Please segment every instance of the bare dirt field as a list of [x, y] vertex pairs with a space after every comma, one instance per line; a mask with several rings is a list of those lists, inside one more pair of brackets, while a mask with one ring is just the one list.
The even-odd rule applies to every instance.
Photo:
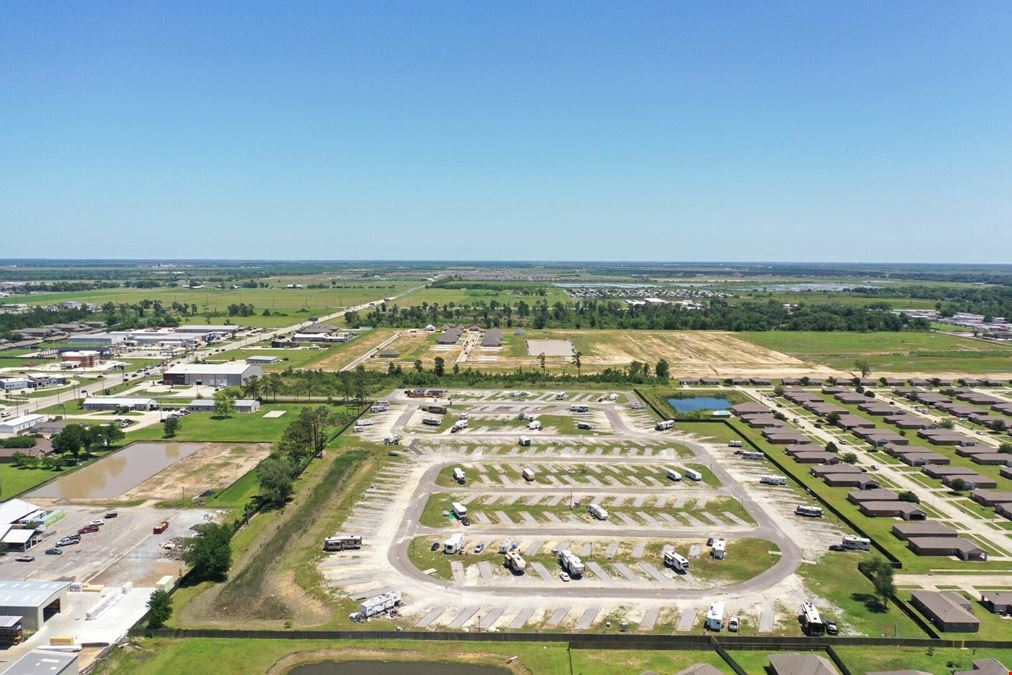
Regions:
[[356, 359], [362, 356], [396, 333], [396, 329], [377, 329], [353, 340], [346, 344], [344, 348], [316, 363], [315, 367], [324, 370], [335, 371], [339, 370]]
[[267, 443], [251, 444], [229, 444], [205, 443], [199, 451], [173, 464], [122, 495], [120, 499], [128, 501], [142, 499], [166, 500], [179, 499], [181, 495], [188, 497], [196, 496], [207, 490], [227, 487], [252, 469], [269, 454], [271, 446]]

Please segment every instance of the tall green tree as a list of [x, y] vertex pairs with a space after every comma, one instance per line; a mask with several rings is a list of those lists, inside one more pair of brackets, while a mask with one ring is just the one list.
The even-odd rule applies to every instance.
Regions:
[[257, 469], [257, 475], [260, 488], [260, 497], [268, 504], [275, 507], [284, 505], [293, 492], [293, 483], [296, 469], [291, 459], [282, 455], [272, 455], [262, 460]]
[[161, 589], [157, 589], [151, 595], [147, 603], [148, 610], [147, 621], [147, 625], [149, 629], [157, 629], [162, 627], [168, 620], [171, 616], [173, 611], [171, 594], [167, 590]]
[[215, 523], [205, 523], [197, 526], [197, 534], [185, 541], [183, 553], [183, 560], [191, 567], [196, 578], [203, 580], [216, 581], [224, 581], [227, 577], [232, 562], [231, 555], [231, 537], [232, 531], [229, 526]]
[[180, 419], [177, 417], [169, 417], [163, 421], [163, 438], [174, 438], [179, 430], [180, 424]]
[[214, 412], [215, 416], [223, 418], [229, 418], [233, 416], [236, 410], [235, 406], [236, 396], [235, 392], [229, 388], [218, 391], [214, 393]]

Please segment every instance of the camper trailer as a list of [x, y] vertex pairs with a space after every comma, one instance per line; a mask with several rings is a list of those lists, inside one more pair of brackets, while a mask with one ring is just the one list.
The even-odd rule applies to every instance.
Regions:
[[530, 446], [531, 444], [531, 440], [529, 437], [525, 436], [520, 436], [519, 439], [519, 445], [522, 446]]
[[721, 560], [726, 557], [726, 542], [724, 538], [717, 538], [712, 546], [711, 553], [714, 559]]
[[721, 601], [714, 601], [711, 605], [707, 613], [705, 621], [705, 628], [709, 630], [719, 631], [723, 628], [724, 614], [724, 603]]
[[588, 422], [578, 421], [575, 426], [579, 430], [592, 430], [593, 426]]
[[666, 550], [663, 555], [663, 560], [664, 564], [678, 572], [686, 572], [690, 567], [689, 560], [673, 550]]
[[428, 405], [421, 407], [423, 411], [435, 414], [446, 414], [448, 410], [446, 406], [442, 405]]
[[871, 544], [870, 539], [856, 536], [854, 535], [845, 535], [842, 539], [841, 544], [845, 550], [851, 550], [866, 551], [870, 550]]
[[463, 550], [463, 535], [460, 533], [456, 533], [444, 541], [443, 551], [447, 554], [457, 554]]
[[537, 420], [533, 420], [528, 425], [528, 429], [532, 431], [537, 431], [542, 430], [542, 423]]
[[742, 441], [738, 440], [730, 440], [728, 443], [728, 447], [737, 448], [741, 448], [742, 446]]
[[760, 461], [765, 459], [764, 453], [756, 451], [745, 451], [740, 453], [741, 458], [749, 460]]
[[602, 521], [608, 519], [608, 512], [602, 507], [599, 504], [593, 503], [588, 506], [588, 512], [595, 518]]
[[696, 470], [685, 468], [684, 472], [686, 477], [687, 478], [694, 481], [702, 481], [702, 474]]
[[521, 411], [517, 417], [522, 421], [528, 422], [532, 421], [536, 419], [535, 415], [526, 411]]
[[530, 468], [524, 468], [521, 475], [522, 475], [523, 479], [529, 482], [533, 482], [535, 479], [535, 475], [534, 471]]
[[468, 513], [467, 507], [459, 502], [452, 502], [451, 508], [454, 515], [459, 519], [466, 517]]
[[798, 505], [795, 510], [796, 514], [806, 517], [819, 518], [823, 517], [823, 511], [821, 507], [806, 505]]
[[363, 601], [358, 612], [354, 613], [348, 617], [355, 621], [360, 621], [393, 609], [401, 603], [401, 593], [398, 591], [391, 591], [367, 599]]
[[656, 423], [655, 430], [661, 431], [668, 430], [672, 429], [675, 425], [675, 420], [664, 420]]
[[387, 436], [384, 440], [384, 445], [397, 445], [400, 443], [401, 437], [399, 434], [394, 434]]
[[452, 425], [451, 429], [451, 433], [456, 433], [468, 427], [468, 421], [465, 419], [459, 419]]
[[765, 475], [760, 478], [760, 484], [771, 485], [787, 485], [786, 477], [778, 475]]
[[465, 474], [464, 470], [460, 467], [455, 467], [453, 470], [453, 474], [454, 480], [458, 483], [463, 485], [465, 482]]
[[523, 574], [526, 568], [527, 563], [516, 549], [506, 551], [504, 564], [510, 571], [517, 575]]
[[559, 552], [559, 558], [560, 564], [564, 571], [574, 578], [582, 577], [585, 567], [580, 558], [567, 549]]
[[559, 392], [555, 394], [555, 400], [565, 400], [568, 398], [568, 394], [564, 392]]
[[804, 633], [810, 636], [820, 636], [824, 634], [826, 627], [816, 606], [810, 602], [804, 602], [801, 609], [800, 619]]
[[589, 406], [582, 404], [575, 404], [570, 406], [570, 412], [581, 413], [585, 413], [589, 411]]
[[325, 551], [337, 551], [355, 549], [360, 549], [362, 545], [362, 538], [358, 535], [337, 534], [325, 539], [323, 547]]
[[431, 417], [424, 417], [422, 421], [422, 425], [433, 426], [440, 426], [441, 420], [437, 418]]
[[670, 480], [677, 481], [681, 481], [681, 474], [676, 470], [672, 468], [668, 468], [666, 471], [666, 475]]

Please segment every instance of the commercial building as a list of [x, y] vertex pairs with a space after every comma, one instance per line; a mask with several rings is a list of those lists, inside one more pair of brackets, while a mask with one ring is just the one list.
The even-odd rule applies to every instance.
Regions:
[[27, 414], [0, 422], [0, 434], [18, 434], [28, 430], [41, 423], [45, 420], [45, 416], [38, 414]]
[[111, 396], [107, 397], [88, 397], [83, 400], [82, 407], [86, 410], [115, 410], [121, 408], [126, 408], [130, 410], [145, 411], [155, 410], [159, 407], [158, 402], [154, 398], [136, 397], [120, 397]]
[[921, 612], [940, 632], [977, 632], [979, 628], [979, 620], [972, 614], [970, 601], [959, 593], [953, 592], [943, 592], [918, 590], [912, 593], [911, 604]]
[[31, 651], [13, 664], [5, 671], [3, 675], [75, 675], [79, 674], [78, 659], [78, 654], [74, 652], [48, 650], [40, 647]]
[[34, 381], [27, 377], [7, 377], [3, 378], [0, 378], [0, 389], [7, 391], [13, 391], [25, 389], [30, 389], [35, 387]]
[[67, 603], [67, 595], [71, 582], [59, 581], [42, 581], [0, 580], [0, 616], [21, 616], [24, 629], [35, 632], [50, 618], [61, 611]]
[[254, 355], [246, 358], [245, 360], [247, 364], [262, 366], [267, 365], [273, 365], [281, 362], [282, 358], [278, 356], [262, 355]]
[[260, 366], [242, 361], [232, 361], [218, 364], [181, 364], [173, 366], [166, 370], [163, 375], [163, 383], [169, 385], [241, 386], [251, 377], [262, 375], [262, 370]]
[[61, 360], [65, 363], [75, 364], [75, 367], [89, 368], [97, 366], [100, 362], [101, 356], [100, 352], [93, 350], [81, 350], [79, 351], [67, 351], [60, 354]]
[[126, 340], [126, 335], [122, 333], [99, 332], [95, 333], [74, 335], [69, 336], [64, 340], [68, 344], [77, 347], [108, 347], [123, 344]]
[[[256, 412], [260, 407], [260, 402], [253, 399], [238, 399], [233, 402], [237, 413], [249, 413]], [[189, 410], [197, 412], [213, 412], [215, 408], [215, 401], [212, 399], [196, 399], [191, 401], [187, 406]]]
[[174, 331], [180, 333], [196, 333], [200, 334], [217, 333], [226, 336], [231, 336], [240, 330], [241, 326], [222, 324], [218, 325], [210, 324], [186, 324], [175, 327]]

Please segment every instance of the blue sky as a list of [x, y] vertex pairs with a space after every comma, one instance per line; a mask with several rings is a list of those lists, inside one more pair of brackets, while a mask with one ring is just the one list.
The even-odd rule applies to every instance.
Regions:
[[0, 257], [369, 258], [1009, 262], [1012, 234], [1012, 6], [1010, 2], [802, 2], [279, 3], [11, 3], [0, 18]]

